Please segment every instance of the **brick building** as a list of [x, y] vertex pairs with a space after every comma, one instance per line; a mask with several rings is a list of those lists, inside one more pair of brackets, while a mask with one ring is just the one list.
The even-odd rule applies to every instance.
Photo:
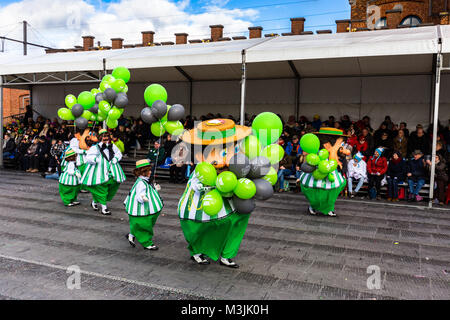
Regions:
[[348, 0], [351, 7], [351, 19], [347, 20], [336, 21], [338, 28], [338, 32], [346, 32], [350, 27], [352, 31], [359, 31], [379, 29], [390, 29], [406, 27], [411, 27], [428, 25], [449, 24], [448, 18], [449, 16], [450, 1], [446, 0], [405, 0], [401, 1], [395, 0]]
[[25, 106], [30, 103], [30, 92], [27, 90], [4, 88], [3, 91], [3, 116], [5, 118], [25, 112]]

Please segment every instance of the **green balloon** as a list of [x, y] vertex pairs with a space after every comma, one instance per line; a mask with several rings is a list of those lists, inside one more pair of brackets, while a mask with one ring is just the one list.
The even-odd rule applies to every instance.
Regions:
[[101, 81], [102, 82], [111, 84], [116, 80], [115, 77], [110, 74], [108, 74], [104, 76]]
[[84, 110], [83, 114], [80, 116], [88, 120], [91, 120], [91, 118], [93, 114], [92, 112], [88, 110]]
[[283, 131], [283, 125], [281, 119], [275, 114], [271, 112], [264, 112], [256, 116], [252, 123], [252, 131], [254, 135], [258, 138], [260, 142], [263, 146], [267, 146], [276, 142], [280, 137]]
[[103, 100], [98, 103], [99, 108], [99, 112], [101, 112], [105, 114], [107, 116], [111, 109], [111, 105], [105, 100]]
[[283, 148], [280, 145], [276, 144], [271, 144], [264, 148], [261, 154], [263, 156], [269, 159], [270, 163], [273, 165], [280, 162], [284, 156], [285, 153]]
[[167, 92], [165, 88], [162, 85], [158, 84], [150, 84], [145, 90], [144, 95], [144, 99], [148, 106], [151, 107], [153, 103], [157, 100], [161, 100], [166, 103], [167, 101]]
[[307, 133], [301, 138], [300, 142], [300, 146], [302, 150], [308, 153], [314, 153], [316, 154], [319, 150], [320, 146], [320, 142], [318, 137], [315, 135], [311, 133]]
[[329, 161], [327, 160], [321, 160], [318, 166], [318, 170], [323, 174], [327, 174], [331, 172], [331, 165]]
[[164, 127], [170, 135], [179, 135], [184, 131], [184, 127], [182, 123], [179, 121], [168, 121], [164, 123]]
[[101, 92], [102, 91], [97, 88], [92, 88], [90, 92], [95, 95], [96, 95], [96, 94]]
[[126, 84], [125, 84], [124, 80], [120, 79], [116, 79], [111, 85], [111, 89], [112, 87], [117, 93], [122, 92], [122, 91], [125, 87]]
[[108, 114], [108, 118], [112, 120], [118, 120], [120, 118], [121, 114], [120, 110], [116, 107], [115, 107], [111, 108], [111, 109]]
[[320, 162], [321, 160], [317, 154], [311, 153], [306, 156], [306, 161], [309, 165], [313, 166], [317, 166]]
[[93, 121], [97, 121], [97, 115], [93, 113], [90, 119], [89, 120]]
[[109, 116], [106, 120], [106, 124], [108, 127], [109, 128], [113, 129], [117, 127], [118, 125], [118, 120], [110, 119]]
[[229, 193], [233, 191], [237, 185], [237, 181], [238, 181], [236, 176], [233, 172], [229, 171], [224, 171], [218, 175], [216, 179], [216, 183], [215, 183], [217, 188], [220, 192], [225, 194]]
[[332, 172], [328, 174], [328, 179], [330, 182], [334, 182], [335, 180], [335, 178]]
[[73, 106], [73, 105], [77, 104], [77, 98], [72, 94], [70, 94], [65, 97], [65, 104], [70, 110]]
[[277, 171], [272, 167], [271, 167], [268, 173], [263, 177], [261, 178], [269, 182], [273, 187], [276, 183], [278, 178]]
[[253, 159], [261, 154], [261, 144], [259, 140], [256, 136], [252, 135], [251, 135], [249, 136], [248, 136], [242, 140], [240, 149], [249, 159]]
[[99, 86], [100, 90], [103, 92], [107, 89], [112, 87], [110, 83], [108, 82], [106, 82], [102, 81]]
[[195, 171], [200, 182], [205, 185], [210, 186], [215, 186], [216, 181], [217, 177], [217, 173], [216, 170], [212, 164], [206, 162], [202, 162], [198, 164], [197, 163], [195, 170]]
[[107, 118], [107, 114], [105, 114], [99, 111], [99, 113], [97, 115], [97, 121], [101, 122], [106, 120]]
[[75, 120], [75, 119], [70, 109], [66, 108], [59, 108], [57, 112], [58, 116], [63, 120], [69, 121], [71, 120]]
[[241, 199], [251, 199], [256, 193], [256, 186], [253, 181], [247, 178], [242, 178], [237, 181], [237, 184], [234, 190], [234, 194]]
[[112, 73], [112, 76], [117, 79], [121, 79], [126, 83], [128, 83], [130, 79], [130, 72], [127, 68], [120, 66], [114, 69]]
[[232, 198], [234, 194], [234, 193], [233, 191], [226, 193], [221, 192], [219, 191], [222, 197], [225, 198]]
[[327, 149], [321, 149], [318, 153], [318, 155], [321, 161], [322, 160], [327, 160], [329, 156], [329, 153]]
[[81, 104], [85, 110], [89, 109], [94, 106], [96, 102], [95, 99], [95, 95], [88, 91], [84, 91], [80, 93], [77, 100], [79, 104]]
[[162, 136], [165, 133], [166, 129], [165, 131], [164, 127], [161, 122], [158, 121], [151, 124], [151, 131], [153, 135], [158, 137]]
[[329, 161], [330, 165], [330, 171], [332, 172], [336, 170], [338, 166], [338, 161], [334, 159], [330, 159]]
[[204, 197], [202, 203], [203, 212], [210, 216], [214, 216], [218, 214], [219, 213], [223, 206], [223, 200], [222, 196], [216, 189], [209, 191]]
[[320, 172], [317, 168], [313, 173], [313, 177], [317, 180], [322, 180], [329, 175], [327, 174], [329, 173], [324, 173]]

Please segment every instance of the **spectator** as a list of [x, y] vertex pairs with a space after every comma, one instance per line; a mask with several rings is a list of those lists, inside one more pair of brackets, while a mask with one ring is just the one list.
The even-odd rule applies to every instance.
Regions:
[[285, 153], [289, 155], [290, 156], [292, 161], [295, 162], [297, 161], [298, 157], [302, 154], [302, 150], [300, 146], [298, 137], [295, 135], [292, 137], [292, 141], [288, 142], [285, 149]]
[[367, 142], [367, 148], [365, 151], [359, 150], [357, 151], [361, 151], [366, 158], [368, 158], [373, 154], [374, 146], [375, 143], [373, 137], [370, 133], [369, 129], [367, 128], [363, 128], [361, 131], [362, 134], [361, 135], [359, 138], [359, 140], [365, 140], [363, 141]]
[[66, 148], [66, 147], [62, 142], [62, 140], [57, 140], [53, 139], [51, 143], [52, 143], [50, 150], [50, 155], [49, 159], [48, 170], [45, 174], [51, 174], [57, 171], [57, 169], [60, 165], [60, 161], [64, 152]]
[[382, 122], [379, 129], [375, 131], [374, 135], [373, 133], [373, 137], [375, 141], [375, 143], [376, 143], [381, 140], [381, 138], [386, 132], [389, 137], [391, 135], [391, 131], [388, 129], [387, 124], [386, 122]]
[[423, 153], [419, 148], [413, 152], [413, 158], [408, 163], [407, 172], [407, 176], [409, 188], [409, 193], [408, 200], [409, 202], [414, 201], [420, 201], [424, 199], [418, 194], [425, 183], [425, 180], [427, 175], [425, 165], [425, 161], [423, 158]]
[[400, 125], [399, 130], [403, 130], [405, 137], [408, 138], [409, 136], [409, 130], [407, 128], [407, 123], [405, 122], [401, 122]]
[[290, 128], [294, 128], [296, 121], [295, 122], [295, 117], [294, 115], [290, 115], [288, 118], [288, 120], [286, 124], [286, 126]]
[[15, 155], [16, 144], [14, 140], [9, 133], [7, 133], [4, 135], [3, 154], [3, 158], [13, 158]]
[[444, 143], [441, 141], [437, 141], [436, 146], [436, 154], [442, 156], [442, 157], [448, 164], [450, 158], [450, 154], [444, 147]]
[[430, 154], [430, 145], [428, 137], [425, 134], [423, 127], [420, 125], [418, 125], [415, 132], [412, 132], [408, 140], [408, 156], [413, 156], [413, 152], [416, 150], [420, 150], [423, 154]]
[[[435, 181], [437, 186], [436, 191], [434, 194], [435, 202], [437, 202], [441, 205], [443, 205], [446, 199], [446, 187], [448, 183], [448, 176], [447, 171], [448, 169], [446, 160], [440, 155], [436, 155], [435, 176]], [[427, 169], [431, 174], [431, 166], [432, 164], [430, 160], [426, 160]]]
[[390, 131], [394, 130], [394, 125], [390, 117], [391, 116], [386, 115], [388, 116], [385, 116], [385, 118], [384, 123], [385, 123], [388, 130]]
[[140, 118], [136, 126], [136, 138], [139, 144], [138, 148], [137, 149], [139, 150], [144, 146], [147, 139], [149, 139], [150, 135], [149, 126], [144, 124], [144, 123]]
[[39, 140], [37, 153], [38, 155], [38, 170], [39, 170], [41, 166], [46, 167], [48, 166], [48, 164], [50, 156], [50, 145], [46, 138], [43, 136], [39, 136], [38, 138]]
[[31, 145], [29, 140], [28, 135], [24, 135], [18, 146], [17, 150], [16, 159], [18, 166], [21, 170], [27, 170], [26, 157], [28, 153], [28, 149]]
[[315, 131], [319, 131], [322, 124], [321, 119], [320, 121], [320, 117], [317, 113], [315, 116], [314, 114], [313, 120], [311, 124], [312, 126], [315, 130]]
[[38, 150], [39, 146], [39, 142], [38, 138], [35, 138], [30, 146], [28, 147], [27, 152], [24, 157], [25, 163], [26, 172], [32, 172], [34, 173], [39, 171], [38, 167], [39, 165], [39, 155]]
[[33, 113], [32, 106], [30, 105], [25, 106], [26, 110], [24, 117], [24, 125], [27, 126], [33, 121]]
[[279, 192], [287, 191], [285, 189], [285, 177], [294, 174], [293, 169], [292, 171], [293, 163], [292, 159], [286, 152], [284, 156], [282, 159], [279, 163], [280, 167], [279, 166], [278, 176], [279, 188]]
[[384, 151], [384, 155], [386, 158], [390, 158], [392, 154], [393, 150], [393, 141], [388, 132], [383, 132], [380, 138], [376, 143], [376, 145], [378, 148], [382, 147]]
[[395, 202], [399, 201], [398, 184], [404, 181], [405, 179], [407, 169], [406, 168], [406, 163], [403, 158], [401, 153], [399, 151], [395, 151], [389, 163], [387, 172], [388, 194], [388, 201], [392, 201]]
[[164, 144], [164, 149], [166, 153], [167, 157], [170, 157], [172, 152], [172, 150], [176, 144], [176, 143], [177, 142], [172, 140], [172, 135], [168, 133], [166, 142]]
[[[377, 148], [374, 153], [374, 154], [369, 160], [367, 164], [367, 168], [369, 183], [368, 187], [369, 191], [369, 199], [373, 199], [376, 197], [377, 201], [381, 199], [380, 191], [381, 189], [381, 182], [387, 170], [387, 162], [386, 157], [382, 156], [383, 152], [383, 149]], [[373, 189], [376, 189], [374, 194]]]
[[329, 116], [328, 120], [323, 122], [322, 124], [322, 128], [323, 126], [327, 127], [331, 127], [331, 128], [335, 127], [335, 117], [333, 116]]
[[351, 123], [350, 118], [348, 115], [344, 115], [341, 117], [341, 121], [340, 121], [342, 129], [346, 131], [348, 131], [352, 125], [352, 121]]
[[176, 183], [184, 183], [186, 180], [186, 175], [187, 165], [193, 165], [188, 158], [189, 152], [185, 144], [179, 144], [171, 150], [174, 151], [170, 154], [172, 159], [172, 163], [169, 170], [170, 176], [169, 182]]
[[[354, 198], [357, 193], [358, 193], [364, 182], [367, 177], [367, 163], [363, 160], [363, 156], [359, 151], [349, 162], [347, 167], [348, 187], [349, 194], [350, 198]], [[357, 181], [357, 186], [353, 192], [353, 180]]]
[[154, 142], [154, 145], [149, 151], [147, 158], [150, 162], [152, 165], [152, 171], [151, 176], [153, 177], [156, 167], [157, 167], [164, 163], [165, 158], [166, 156], [165, 152], [164, 147], [161, 146], [161, 142], [162, 141], [158, 140]]
[[125, 153], [125, 146], [123, 141], [116, 136], [116, 134], [114, 134], [110, 137], [112, 137], [112, 142], [119, 150], [124, 156]]
[[408, 141], [404, 129], [399, 129], [397, 135], [394, 139], [393, 144], [393, 148], [395, 151], [399, 151], [400, 154], [403, 159], [407, 159]]

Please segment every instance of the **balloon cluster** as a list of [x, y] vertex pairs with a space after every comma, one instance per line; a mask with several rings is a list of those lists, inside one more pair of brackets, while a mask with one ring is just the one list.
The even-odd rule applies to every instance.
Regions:
[[94, 88], [89, 91], [83, 91], [77, 97], [72, 94], [67, 95], [65, 99], [65, 107], [58, 109], [58, 116], [63, 120], [74, 120], [75, 126], [82, 130], [87, 127], [89, 121], [97, 122], [101, 122], [106, 120], [106, 124], [109, 128], [113, 129], [117, 127], [119, 119], [128, 103], [128, 98], [127, 96], [128, 88], [127, 84], [130, 79], [130, 73], [128, 69], [124, 67], [118, 67], [113, 70], [112, 74], [108, 74], [103, 77], [98, 88]]
[[335, 178], [332, 172], [336, 170], [338, 166], [338, 162], [334, 159], [328, 160], [329, 156], [329, 152], [325, 149], [320, 149], [320, 142], [318, 137], [312, 133], [308, 133], [303, 136], [300, 141], [300, 146], [302, 150], [308, 153], [304, 162], [301, 167], [301, 171], [308, 173], [312, 173], [313, 177], [317, 180], [322, 180], [326, 178], [331, 182], [335, 182]]
[[151, 131], [153, 135], [159, 137], [163, 135], [166, 131], [170, 134], [175, 135], [179, 135], [184, 131], [184, 127], [180, 120], [185, 116], [185, 108], [180, 104], [168, 105], [166, 104], [168, 95], [166, 90], [161, 84], [151, 84], [146, 89], [144, 93], [144, 100], [148, 106], [141, 110], [141, 117], [144, 122], [151, 125]]
[[255, 199], [262, 200], [266, 200], [273, 196], [274, 191], [273, 188], [277, 181], [277, 170], [274, 168], [284, 156], [284, 151], [282, 147], [276, 143], [282, 133], [282, 122], [278, 116], [269, 112], [265, 112], [258, 115], [254, 120], [252, 126], [252, 135], [248, 136], [240, 142], [240, 151], [234, 155], [230, 160], [229, 167], [229, 171], [223, 171], [218, 175], [214, 166], [206, 162], [197, 164], [195, 171], [199, 180], [205, 185], [214, 188], [205, 195], [202, 203], [204, 212], [211, 216], [217, 215], [223, 205], [223, 198], [232, 198], [234, 206], [237, 212], [242, 213], [251, 213], [256, 207]]

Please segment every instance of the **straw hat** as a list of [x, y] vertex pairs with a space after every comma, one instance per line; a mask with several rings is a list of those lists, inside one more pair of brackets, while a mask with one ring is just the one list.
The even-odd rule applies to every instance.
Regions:
[[182, 140], [190, 144], [199, 145], [216, 145], [232, 143], [243, 139], [252, 133], [252, 129], [249, 127], [237, 125], [231, 119], [214, 119], [201, 122], [196, 128], [188, 131], [185, 131], [181, 137]]
[[99, 136], [103, 134], [107, 133], [109, 132], [105, 129], [100, 129], [98, 133]]
[[75, 151], [71, 148], [68, 148], [65, 153], [65, 157], [68, 158], [71, 156], [76, 155]]
[[138, 169], [144, 167], [149, 166], [151, 165], [149, 160], [148, 159], [144, 159], [142, 160], [138, 160], [136, 163], [136, 169]]

